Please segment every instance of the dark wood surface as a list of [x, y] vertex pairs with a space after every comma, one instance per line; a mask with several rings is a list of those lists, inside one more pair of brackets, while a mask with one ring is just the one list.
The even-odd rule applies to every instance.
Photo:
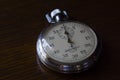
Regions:
[[[120, 80], [120, 4], [119, 0], [118, 1], [112, 0], [87, 0], [89, 1], [81, 0], [0, 0], [0, 80]], [[55, 73], [51, 71], [42, 70], [37, 64], [36, 55], [36, 42], [37, 38], [43, 27], [48, 25], [48, 24], [44, 16], [45, 14], [55, 8], [58, 8], [66, 10], [69, 14], [70, 16], [88, 24], [92, 26], [98, 33], [102, 39], [103, 44], [103, 48], [102, 55], [95, 67], [94, 67], [90, 70], [89, 71], [78, 74], [65, 75], [57, 73]]]

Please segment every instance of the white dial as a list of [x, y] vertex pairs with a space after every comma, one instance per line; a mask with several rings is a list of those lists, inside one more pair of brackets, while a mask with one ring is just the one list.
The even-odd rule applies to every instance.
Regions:
[[46, 32], [43, 32], [42, 39], [42, 47], [44, 51], [45, 51], [48, 56], [57, 61], [65, 63], [73, 63], [81, 61], [87, 58], [91, 55], [93, 54], [96, 49], [97, 43], [97, 39], [96, 35], [92, 29], [88, 26], [81, 23], [75, 22], [65, 22], [63, 23], [57, 24], [53, 26], [51, 26], [44, 31]]

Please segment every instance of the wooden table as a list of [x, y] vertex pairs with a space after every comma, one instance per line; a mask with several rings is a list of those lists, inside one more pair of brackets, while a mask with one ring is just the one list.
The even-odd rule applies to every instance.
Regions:
[[[119, 1], [103, 0], [97, 1], [99, 0], [91, 0], [87, 1], [83, 0], [53, 0], [22, 0], [0, 0], [0, 80], [120, 80], [120, 6]], [[102, 55], [97, 64], [90, 70], [79, 74], [75, 74], [67, 75], [57, 73], [50, 71], [43, 70], [38, 66], [36, 56], [36, 42], [37, 38], [43, 27], [48, 25], [48, 23], [46, 20], [44, 14], [56, 8], [58, 8], [66, 10], [69, 14], [69, 15], [78, 20], [86, 23], [92, 26], [99, 34], [102, 39], [103, 44], [103, 48]]]

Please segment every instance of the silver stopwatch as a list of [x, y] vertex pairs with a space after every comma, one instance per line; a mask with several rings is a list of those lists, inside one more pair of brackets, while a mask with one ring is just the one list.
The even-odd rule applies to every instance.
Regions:
[[51, 12], [47, 14], [46, 13], [46, 17], [48, 21], [51, 25], [50, 26], [45, 28], [40, 34], [37, 41], [37, 54], [40, 61], [48, 68], [55, 71], [62, 73], [76, 73], [89, 69], [97, 60], [99, 56], [100, 52], [100, 46], [98, 37], [93, 29], [89, 26], [83, 23], [78, 21], [70, 20], [68, 16], [66, 11], [61, 11], [60, 9], [56, 9]]

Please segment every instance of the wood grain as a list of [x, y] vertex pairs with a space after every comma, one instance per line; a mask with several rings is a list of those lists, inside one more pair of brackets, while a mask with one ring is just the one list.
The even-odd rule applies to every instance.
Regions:
[[[64, 0], [66, 1], [56, 0], [52, 1], [48, 0], [0, 0], [0, 80], [120, 80], [120, 8], [119, 1], [101, 0], [88, 0], [90, 1], [82, 0]], [[55, 8], [59, 8], [68, 11], [69, 15], [78, 20], [86, 23], [90, 25], [97, 31], [101, 38], [103, 43], [103, 48], [102, 55], [95, 67], [94, 67], [90, 70], [89, 71], [78, 74], [65, 75], [57, 73], [50, 71], [45, 72], [39, 67], [37, 63], [36, 52], [36, 42], [37, 38], [43, 27], [49, 25], [46, 20], [44, 16], [47, 12], [48, 12]]]

